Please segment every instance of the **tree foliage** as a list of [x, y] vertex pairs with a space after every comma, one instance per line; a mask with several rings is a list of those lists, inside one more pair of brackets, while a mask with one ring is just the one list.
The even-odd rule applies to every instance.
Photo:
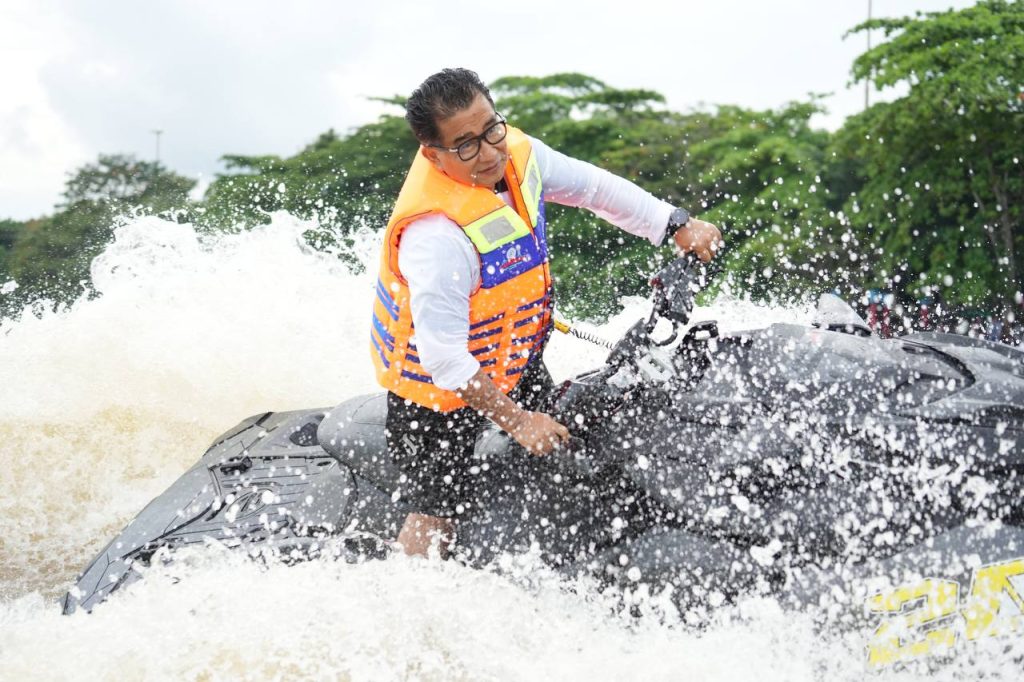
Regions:
[[0, 222], [0, 265], [3, 269], [0, 285], [10, 278], [18, 282], [18, 288], [3, 295], [0, 313], [11, 315], [28, 302], [44, 299], [54, 304], [70, 302], [90, 289], [90, 263], [112, 240], [114, 229], [120, 216], [142, 213], [165, 213], [189, 208], [189, 193], [197, 182], [172, 172], [156, 162], [139, 161], [128, 155], [101, 155], [96, 163], [87, 164], [70, 175], [66, 183], [63, 202], [52, 216], [24, 223]]
[[96, 162], [84, 165], [68, 177], [63, 195], [64, 202], [57, 207], [67, 209], [85, 202], [112, 204], [117, 209], [143, 207], [154, 212], [161, 212], [186, 206], [189, 194], [197, 183], [193, 180], [169, 171], [158, 162], [138, 160], [129, 155], [109, 155], [101, 154]]
[[846, 203], [854, 230], [862, 238], [874, 264], [873, 273], [864, 273], [865, 283], [914, 290], [922, 286], [942, 288], [950, 301], [1007, 306], [1023, 287], [1020, 256], [1024, 241], [1024, 98], [1024, 3], [986, 0], [969, 9], [866, 22], [853, 30], [881, 29], [889, 39], [857, 58], [853, 68], [854, 77], [871, 81], [877, 88], [900, 85], [909, 92], [892, 103], [879, 104], [846, 122], [834, 145], [840, 158], [857, 159], [856, 172], [862, 186]]
[[[491, 86], [497, 108], [514, 124], [563, 153], [597, 165], [655, 192], [669, 164], [681, 162], [681, 146], [671, 142], [680, 132], [671, 123], [674, 115], [662, 110], [663, 96], [646, 90], [619, 90], [584, 74], [564, 73], [541, 78], [511, 77], [500, 79]], [[583, 316], [609, 313], [622, 295], [640, 293], [657, 257], [651, 244], [629, 237], [588, 212], [548, 204], [553, 273], [561, 306]], [[661, 157], [653, 145], [663, 145]]]
[[13, 247], [16, 240], [23, 228], [23, 224], [19, 221], [9, 220], [0, 220], [0, 286], [10, 279], [7, 268], [8, 255]]
[[801, 297], [822, 287], [819, 271], [833, 264], [832, 252], [821, 247], [832, 243], [838, 222], [833, 209], [836, 204], [826, 156], [829, 133], [811, 128], [810, 118], [822, 109], [814, 102], [794, 102], [777, 110], [755, 111], [734, 107], [721, 107], [708, 121], [710, 129], [688, 149], [690, 162], [695, 169], [694, 194], [701, 197], [705, 218], [726, 229], [729, 247], [723, 255], [733, 288], [761, 298]]
[[[1024, 285], [1022, 210], [1024, 199], [1024, 1], [984, 0], [967, 9], [866, 22], [852, 31], [881, 30], [887, 39], [855, 60], [852, 76], [881, 88], [898, 87], [903, 95], [852, 117], [835, 133], [813, 128], [811, 120], [822, 108], [817, 97], [764, 111], [726, 105], [684, 112], [669, 111], [660, 93], [641, 89], [620, 89], [583, 73], [504, 77], [490, 85], [498, 108], [511, 122], [565, 154], [595, 164], [722, 226], [728, 245], [719, 263], [732, 290], [762, 299], [801, 298], [836, 287], [855, 297], [866, 288], [886, 288], [910, 298], [939, 287], [948, 301], [995, 307], [1010, 305]], [[291, 157], [225, 155], [225, 166], [198, 204], [187, 201], [194, 182], [154, 163], [107, 155], [73, 173], [55, 215], [26, 223], [0, 221], [0, 284], [14, 276], [21, 285], [17, 300], [40, 296], [67, 301], [87, 286], [89, 261], [109, 240], [116, 215], [138, 210], [157, 212], [186, 206], [189, 218], [210, 230], [239, 230], [267, 222], [275, 210], [314, 220], [307, 240], [344, 256], [348, 237], [355, 228], [383, 229], [418, 145], [400, 113], [404, 98], [389, 97], [396, 112], [343, 134], [330, 129]], [[649, 273], [672, 253], [618, 231], [586, 211], [549, 206], [551, 250], [560, 306], [580, 315], [609, 313], [623, 294], [643, 293]]]
[[352, 230], [364, 226], [378, 228], [384, 225], [418, 145], [401, 116], [385, 115], [376, 122], [360, 127], [344, 138], [331, 129], [292, 157], [261, 156], [251, 157], [232, 155], [223, 157], [228, 172], [220, 174], [208, 189], [204, 199], [204, 224], [221, 229], [237, 229], [268, 223], [270, 212], [284, 210], [298, 217], [316, 220], [320, 228], [306, 236], [313, 244], [322, 247], [340, 245]]

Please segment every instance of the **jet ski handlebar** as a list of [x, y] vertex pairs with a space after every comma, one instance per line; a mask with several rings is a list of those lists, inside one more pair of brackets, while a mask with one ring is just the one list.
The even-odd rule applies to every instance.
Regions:
[[[687, 255], [669, 262], [649, 280], [652, 288], [652, 310], [647, 320], [640, 320], [616, 343], [607, 359], [609, 366], [616, 366], [631, 362], [646, 348], [652, 346], [666, 346], [675, 341], [680, 330], [688, 324], [694, 304], [694, 297], [699, 288], [699, 263], [695, 256]], [[652, 334], [660, 319], [666, 319], [671, 323], [672, 331], [668, 337], [657, 341]]]
[[677, 326], [687, 325], [694, 303], [694, 295], [698, 288], [696, 284], [696, 272], [698, 261], [691, 253], [672, 261], [660, 270], [650, 281], [653, 292], [653, 308], [648, 324], [651, 330], [659, 317], [667, 319]]

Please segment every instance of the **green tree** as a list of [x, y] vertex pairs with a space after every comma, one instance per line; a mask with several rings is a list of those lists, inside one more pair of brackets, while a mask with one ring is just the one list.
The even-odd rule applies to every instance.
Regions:
[[[777, 110], [757, 111], [730, 106], [682, 114], [665, 110], [660, 94], [643, 90], [619, 90], [582, 74], [558, 74], [544, 78], [514, 77], [501, 79], [493, 84], [498, 107], [509, 119], [568, 155], [591, 162], [635, 182], [658, 197], [690, 209], [725, 228], [729, 245], [724, 265], [734, 288], [758, 297], [796, 298], [811, 290], [832, 289], [840, 280], [824, 286], [819, 270], [833, 269], [841, 250], [830, 245], [841, 244], [846, 228], [839, 212], [843, 201], [831, 189], [836, 182], [826, 158], [830, 134], [810, 127], [810, 117], [821, 109], [816, 101], [792, 103]], [[585, 212], [551, 206], [553, 268], [562, 301], [576, 314], [607, 314], [622, 294], [645, 294], [647, 275], [671, 254], [641, 241], [624, 237], [621, 232]]]
[[10, 279], [7, 268], [8, 255], [14, 244], [18, 236], [24, 228], [23, 224], [13, 220], [6, 219], [0, 221], [0, 286]]
[[[212, 228], [237, 229], [267, 222], [271, 211], [284, 210], [302, 218], [313, 218], [320, 227], [305, 236], [320, 248], [344, 246], [345, 238], [354, 227], [384, 228], [418, 145], [402, 116], [387, 115], [342, 137], [331, 130], [294, 156], [223, 157], [229, 169], [210, 185], [203, 202], [203, 222]], [[640, 181], [656, 193], [673, 184], [665, 179], [666, 169], [684, 160], [674, 115], [660, 110], [664, 98], [645, 90], [618, 90], [583, 74], [557, 74], [541, 78], [508, 76], [491, 84], [497, 107], [513, 123], [564, 152]], [[560, 300], [588, 313], [607, 312], [621, 295], [606, 282], [626, 282], [620, 293], [638, 293], [643, 287], [654, 249], [634, 239], [624, 243], [622, 234], [586, 212], [550, 207], [555, 276], [560, 287]], [[396, 97], [383, 100], [401, 107], [405, 100]]]
[[130, 155], [110, 155], [100, 154], [97, 162], [84, 165], [69, 176], [62, 195], [64, 200], [57, 208], [68, 209], [83, 202], [104, 203], [122, 210], [140, 207], [150, 212], [159, 213], [188, 206], [189, 194], [196, 184], [195, 180], [171, 172], [159, 162], [138, 160]]
[[43, 300], [56, 304], [71, 302], [88, 289], [90, 263], [112, 239], [115, 215], [108, 207], [96, 202], [81, 202], [68, 209], [42, 219], [27, 222], [12, 249], [8, 265], [9, 275], [20, 285], [5, 304], [7, 314], [29, 302]]
[[[597, 79], [579, 73], [563, 73], [540, 78], [516, 76], [499, 79], [491, 85], [497, 108], [515, 125], [567, 155], [593, 163], [623, 177], [629, 178], [657, 195], [672, 200], [686, 190], [680, 188], [685, 151], [683, 140], [686, 131], [678, 127], [679, 116], [663, 109], [664, 98], [654, 91], [614, 88]], [[662, 257], [651, 244], [630, 237], [586, 211], [548, 205], [553, 272], [561, 306], [575, 316], [601, 316], [614, 310], [621, 296], [645, 292], [647, 277]]]
[[158, 163], [141, 161], [125, 155], [101, 155], [96, 163], [87, 164], [69, 175], [58, 211], [53, 216], [27, 222], [17, 232], [6, 256], [7, 274], [18, 282], [20, 288], [5, 298], [4, 306], [6, 315], [31, 301], [45, 299], [54, 304], [68, 303], [90, 289], [90, 263], [110, 242], [119, 217], [136, 213], [163, 213], [188, 208], [188, 196], [195, 184], [195, 180], [173, 173]]
[[697, 139], [689, 148], [689, 161], [696, 174], [694, 194], [701, 197], [705, 212], [701, 216], [723, 227], [728, 242], [722, 265], [732, 289], [760, 299], [797, 299], [841, 284], [841, 258], [837, 250], [845, 232], [842, 216], [836, 210], [843, 204], [832, 188], [836, 183], [828, 163], [829, 132], [812, 128], [809, 119], [822, 109], [815, 100], [791, 103], [776, 110], [759, 111], [729, 106], [720, 107], [708, 118], [702, 139]]
[[229, 171], [219, 175], [207, 190], [203, 203], [205, 224], [222, 229], [242, 229], [269, 222], [269, 213], [282, 210], [305, 219], [315, 219], [320, 227], [305, 235], [311, 243], [321, 248], [343, 244], [346, 236], [359, 227], [383, 228], [418, 145], [401, 116], [385, 115], [373, 123], [359, 127], [344, 138], [331, 129], [292, 157], [261, 156], [257, 157], [224, 156]]
[[919, 285], [943, 286], [948, 300], [969, 304], [1011, 305], [1015, 292], [1022, 290], [1021, 248], [1024, 244], [1024, 146], [1024, 3], [1019, 1], [985, 0], [970, 8], [895, 19], [878, 19], [859, 25], [853, 31], [882, 30], [889, 39], [859, 57], [853, 65], [854, 78], [871, 81], [877, 89], [900, 85], [908, 94], [892, 102], [878, 104], [848, 120], [837, 136], [836, 156], [855, 163], [863, 187], [847, 201], [846, 211], [863, 241], [872, 266], [861, 273], [867, 283], [915, 291]]

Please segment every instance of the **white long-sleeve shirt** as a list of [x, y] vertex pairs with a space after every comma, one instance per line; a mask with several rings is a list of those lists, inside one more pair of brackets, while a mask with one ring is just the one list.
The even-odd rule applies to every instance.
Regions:
[[[416, 345], [421, 363], [439, 388], [451, 390], [464, 386], [481, 366], [468, 350], [470, 294], [480, 284], [480, 261], [474, 246], [458, 224], [441, 214], [433, 214], [413, 221], [404, 230], [398, 257], [399, 268], [409, 286]], [[535, 138], [530, 139], [541, 172], [544, 200], [564, 205], [585, 208], [627, 232], [647, 239], [656, 245], [663, 241], [669, 217], [675, 206], [658, 199], [632, 183], [597, 167], [557, 152]], [[500, 194], [507, 204], [512, 205], [510, 193]]]

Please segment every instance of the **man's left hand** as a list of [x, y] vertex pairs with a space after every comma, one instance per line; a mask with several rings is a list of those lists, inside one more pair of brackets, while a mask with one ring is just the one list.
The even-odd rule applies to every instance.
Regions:
[[724, 244], [719, 229], [713, 224], [691, 217], [686, 226], [676, 232], [674, 236], [675, 243], [683, 253], [694, 253], [705, 263], [710, 262]]

